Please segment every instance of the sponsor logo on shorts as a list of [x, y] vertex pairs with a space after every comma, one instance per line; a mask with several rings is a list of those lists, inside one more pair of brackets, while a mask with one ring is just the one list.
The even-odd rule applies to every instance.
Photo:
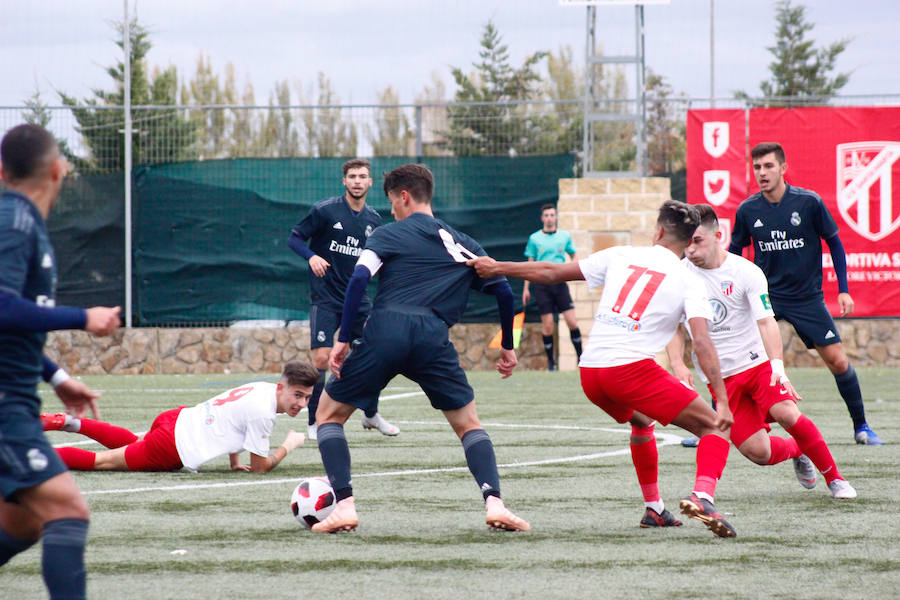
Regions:
[[317, 334], [316, 338], [318, 342], [323, 342], [326, 340], [326, 336], [325, 332], [320, 330]]
[[824, 339], [830, 339], [835, 337], [835, 333], [831, 330], [829, 329], [826, 334], [825, 333]]
[[49, 463], [47, 456], [37, 448], [30, 448], [26, 454], [30, 468], [34, 471], [42, 471], [46, 469]]

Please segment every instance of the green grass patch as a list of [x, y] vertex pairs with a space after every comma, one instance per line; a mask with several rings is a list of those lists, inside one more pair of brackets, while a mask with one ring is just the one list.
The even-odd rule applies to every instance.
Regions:
[[[356, 415], [347, 424], [360, 524], [357, 533], [316, 537], [297, 523], [289, 512], [290, 493], [298, 479], [324, 474], [315, 443], [306, 443], [269, 474], [231, 473], [226, 456], [206, 466], [201, 473], [76, 473], [76, 478], [93, 510], [87, 560], [90, 598], [284, 598], [320, 594], [329, 598], [453, 599], [478, 597], [555, 599], [637, 597], [818, 599], [866, 596], [891, 597], [900, 586], [899, 525], [892, 517], [899, 492], [900, 434], [898, 370], [886, 368], [859, 369], [870, 424], [888, 443], [882, 447], [859, 447], [853, 442], [851, 423], [831, 377], [824, 369], [793, 369], [790, 376], [804, 398], [800, 408], [821, 428], [843, 474], [861, 494], [857, 501], [834, 501], [823, 484], [806, 491], [797, 484], [790, 462], [766, 468], [754, 465], [732, 450], [715, 504], [739, 531], [736, 540], [717, 540], [696, 520], [667, 530], [641, 530], [637, 525], [644, 509], [628, 452], [628, 431], [585, 400], [575, 373], [522, 372], [505, 381], [493, 373], [470, 373], [481, 419], [495, 444], [506, 503], [533, 525], [529, 534], [491, 532], [484, 526], [481, 496], [465, 466], [462, 448], [443, 418], [422, 396], [390, 398], [419, 388], [400, 378], [386, 391], [381, 412], [403, 430], [396, 439], [363, 430]], [[144, 432], [160, 410], [199, 402], [254, 377], [233, 375], [85, 377], [90, 385], [103, 392], [101, 403], [105, 419]], [[660, 446], [660, 489], [672, 512], [694, 483], [695, 451], [672, 444]], [[1, 570], [4, 598], [45, 598], [38, 547], [16, 557]], [[280, 416], [273, 439], [278, 442], [290, 428], [305, 430], [305, 412], [295, 420]], [[83, 441], [81, 436], [51, 431], [53, 443]], [[56, 410], [59, 404], [45, 391], [46, 409]], [[657, 433], [682, 436], [682, 430], [668, 426]]]

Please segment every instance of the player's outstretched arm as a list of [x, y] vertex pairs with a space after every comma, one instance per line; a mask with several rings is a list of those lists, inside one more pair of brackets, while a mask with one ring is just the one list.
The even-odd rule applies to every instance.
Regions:
[[701, 316], [688, 319], [693, 341], [693, 349], [700, 367], [709, 381], [716, 399], [716, 426], [723, 431], [727, 431], [733, 423], [733, 416], [729, 406], [728, 395], [722, 378], [718, 356], [713, 343], [708, 333], [707, 320]]
[[666, 352], [674, 375], [681, 381], [694, 388], [693, 375], [684, 362], [685, 337], [686, 333], [680, 324], [678, 329], [670, 342], [666, 347]]
[[229, 453], [230, 464], [231, 470], [238, 471], [243, 471], [247, 472], [251, 471], [251, 467], [249, 465], [245, 465], [240, 462], [240, 453]]
[[251, 452], [251, 457], [250, 471], [255, 472], [268, 472], [272, 470], [292, 451], [303, 444], [305, 440], [305, 435], [291, 429], [286, 436], [284, 442], [267, 457], [263, 457]]
[[86, 309], [87, 317], [84, 329], [89, 332], [99, 336], [108, 336], [118, 329], [121, 323], [120, 316], [121, 308], [117, 306], [112, 308], [106, 307], [94, 307]]
[[790, 395], [793, 399], [798, 401], [802, 399], [793, 387], [785, 373], [783, 361], [783, 344], [781, 335], [776, 320], [772, 317], [766, 317], [757, 321], [758, 326], [765, 350], [770, 360], [772, 371], [772, 376], [769, 385], [774, 386], [780, 384]]
[[475, 268], [478, 276], [485, 279], [499, 275], [503, 275], [528, 280], [532, 282], [544, 284], [553, 284], [565, 281], [581, 280], [585, 279], [576, 261], [559, 264], [555, 263], [530, 261], [524, 262], [497, 261], [490, 257], [479, 257], [466, 261], [466, 264]]
[[47, 357], [43, 357], [42, 379], [53, 387], [55, 392], [66, 408], [67, 412], [78, 418], [84, 417], [89, 408], [93, 417], [99, 420], [101, 416], [96, 401], [101, 395], [97, 392], [93, 391], [81, 381], [70, 377], [68, 373]]

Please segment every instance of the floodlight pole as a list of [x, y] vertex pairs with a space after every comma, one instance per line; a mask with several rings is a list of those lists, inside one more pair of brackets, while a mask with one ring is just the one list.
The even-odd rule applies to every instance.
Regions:
[[123, 0], [124, 10], [123, 32], [124, 66], [123, 70], [124, 76], [124, 108], [124, 183], [125, 197], [124, 201], [125, 267], [125, 327], [132, 327], [132, 210], [132, 191], [131, 187], [132, 155], [132, 127], [131, 104], [131, 75], [130, 60], [131, 56], [130, 39], [130, 23], [128, 11], [128, 0]]

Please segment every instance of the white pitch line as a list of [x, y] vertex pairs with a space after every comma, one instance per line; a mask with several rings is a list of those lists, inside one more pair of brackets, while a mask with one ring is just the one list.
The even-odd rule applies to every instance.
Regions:
[[[85, 495], [101, 495], [167, 491], [207, 489], [242, 486], [276, 485], [297, 482], [297, 477], [283, 479], [237, 482], [224, 482], [201, 484], [192, 484], [146, 487], [88, 491], [81, 491]], [[499, 464], [497, 468], [517, 468], [542, 465], [583, 461], [614, 456], [618, 456], [630, 454], [630, 448], [623, 448], [617, 450], [588, 454], [531, 461], [527, 461]], [[468, 472], [467, 466], [436, 468], [354, 474], [353, 478], [417, 475], [456, 472]], [[679, 444], [682, 439], [679, 435], [657, 432], [657, 438], [660, 439], [659, 446], [665, 446]], [[585, 428], [616, 433], [629, 433], [625, 430], [606, 428]], [[495, 424], [492, 426], [517, 427], [512, 424]], [[520, 427], [531, 427], [529, 424]]]

